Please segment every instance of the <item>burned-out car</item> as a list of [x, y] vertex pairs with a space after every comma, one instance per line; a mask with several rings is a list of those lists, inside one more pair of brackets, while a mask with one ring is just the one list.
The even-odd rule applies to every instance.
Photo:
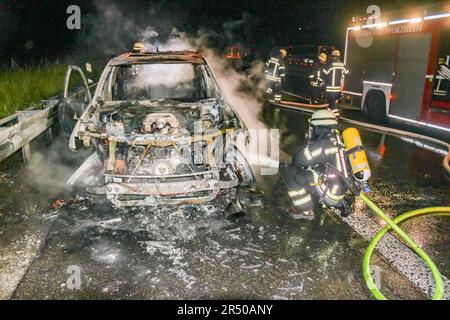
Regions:
[[[68, 98], [61, 107], [60, 119], [78, 118], [68, 144], [73, 151], [81, 143], [86, 147], [94, 146], [95, 151], [69, 179], [68, 184], [84, 183], [90, 193], [103, 194], [117, 206], [134, 206], [190, 203], [196, 204], [213, 200], [222, 195], [229, 199], [235, 197], [236, 187], [252, 185], [254, 178], [252, 168], [236, 146], [238, 141], [248, 144], [248, 132], [244, 124], [232, 107], [225, 102], [218, 84], [205, 58], [197, 52], [183, 51], [181, 52], [125, 53], [110, 60], [103, 71], [92, 98], [88, 97], [86, 107], [78, 107]], [[73, 68], [81, 73], [80, 68]]]

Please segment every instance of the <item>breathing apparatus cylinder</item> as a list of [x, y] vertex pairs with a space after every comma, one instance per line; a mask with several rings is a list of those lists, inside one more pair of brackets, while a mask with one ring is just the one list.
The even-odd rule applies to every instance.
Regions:
[[348, 157], [351, 167], [353, 175], [357, 181], [364, 183], [367, 182], [371, 175], [371, 171], [369, 165], [359, 132], [356, 128], [348, 128], [344, 130], [342, 135], [346, 149], [346, 153]]

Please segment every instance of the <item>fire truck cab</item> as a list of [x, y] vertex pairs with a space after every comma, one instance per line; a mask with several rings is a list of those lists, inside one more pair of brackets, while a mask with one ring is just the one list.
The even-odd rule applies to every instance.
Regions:
[[407, 19], [396, 20], [375, 24], [368, 24], [353, 26], [347, 29], [345, 56], [344, 60], [351, 73], [345, 78], [344, 91], [344, 101], [349, 104], [362, 110], [369, 118], [378, 122], [385, 122], [389, 120], [399, 121], [421, 127], [425, 127], [450, 133], [450, 95], [449, 91], [450, 67], [450, 13], [446, 12]]

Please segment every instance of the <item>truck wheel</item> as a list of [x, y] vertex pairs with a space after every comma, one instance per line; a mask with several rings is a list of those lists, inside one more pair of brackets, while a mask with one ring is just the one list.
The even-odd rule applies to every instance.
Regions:
[[367, 94], [365, 100], [364, 106], [364, 110], [367, 115], [369, 119], [379, 123], [387, 123], [386, 108], [386, 99], [384, 93], [380, 91], [376, 90], [370, 90]]

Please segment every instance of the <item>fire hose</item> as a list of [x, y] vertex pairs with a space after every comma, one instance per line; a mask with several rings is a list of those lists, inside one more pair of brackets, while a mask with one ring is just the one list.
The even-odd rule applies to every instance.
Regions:
[[379, 231], [372, 240], [365, 252], [363, 262], [363, 275], [367, 286], [375, 298], [379, 300], [386, 300], [386, 298], [377, 287], [372, 276], [370, 265], [371, 258], [376, 246], [385, 234], [392, 229], [406, 242], [425, 263], [428, 266], [432, 273], [435, 284], [434, 294], [432, 298], [434, 300], [441, 300], [444, 294], [444, 287], [441, 275], [435, 264], [420, 246], [398, 226], [399, 223], [412, 218], [422, 216], [450, 216], [450, 207], [433, 207], [414, 210], [404, 213], [392, 220], [364, 194], [360, 193], [360, 198], [380, 217], [389, 224]]

